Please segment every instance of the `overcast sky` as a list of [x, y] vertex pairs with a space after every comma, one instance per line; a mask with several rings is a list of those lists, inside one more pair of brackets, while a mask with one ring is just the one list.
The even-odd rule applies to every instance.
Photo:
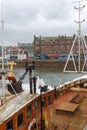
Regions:
[[[78, 11], [74, 9], [74, 7], [78, 7], [78, 3], [71, 3], [74, 1], [70, 0], [3, 0], [3, 19], [5, 23], [4, 26], [4, 40], [5, 44], [11, 45], [15, 45], [19, 42], [24, 43], [32, 43], [34, 38], [34, 35], [39, 36], [41, 35], [42, 37], [45, 36], [51, 36], [66, 35], [71, 36], [77, 32], [77, 24], [73, 21], [78, 20]], [[82, 31], [84, 35], [87, 35], [87, 1], [83, 1], [85, 2], [81, 2], [81, 6], [85, 5], [85, 7], [81, 12], [81, 20], [85, 19], [85, 21], [82, 25]], [[2, 17], [2, 0], [0, 0], [0, 20]], [[0, 42], [2, 41], [1, 34], [1, 33], [0, 34]], [[1, 32], [1, 24], [0, 25], [0, 32]]]

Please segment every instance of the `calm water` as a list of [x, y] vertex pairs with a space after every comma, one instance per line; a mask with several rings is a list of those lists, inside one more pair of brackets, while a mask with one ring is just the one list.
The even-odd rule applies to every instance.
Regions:
[[[37, 68], [36, 70], [35, 68], [35, 72], [34, 70], [32, 75], [34, 75], [38, 76], [43, 79], [46, 85], [58, 85], [60, 80], [62, 79], [61, 83], [65, 83], [63, 82], [68, 81], [74, 80], [73, 79], [84, 75], [85, 74], [77, 73], [64, 73], [62, 77], [62, 71], [60, 71], [56, 68]], [[18, 80], [20, 78], [25, 71], [23, 68], [18, 69], [20, 68], [16, 68], [15, 70], [15, 74]], [[29, 81], [29, 76], [27, 75], [29, 75], [28, 73], [23, 81], [23, 83], [28, 83]]]

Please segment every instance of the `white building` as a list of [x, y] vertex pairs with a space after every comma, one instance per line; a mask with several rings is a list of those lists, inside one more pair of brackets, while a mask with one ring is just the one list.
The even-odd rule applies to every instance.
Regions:
[[7, 49], [6, 52], [6, 56], [8, 60], [22, 60], [26, 58], [26, 55], [23, 50], [22, 50], [18, 47], [16, 46], [12, 47], [13, 46], [9, 47], [8, 51]]

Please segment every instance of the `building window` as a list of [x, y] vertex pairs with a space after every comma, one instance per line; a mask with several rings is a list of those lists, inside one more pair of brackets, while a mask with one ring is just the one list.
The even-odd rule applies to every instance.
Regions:
[[51, 105], [52, 103], [51, 95], [49, 95], [48, 98], [48, 105]]
[[10, 51], [10, 55], [17, 55], [17, 51]]
[[9, 121], [6, 125], [6, 130], [13, 130], [13, 119]]
[[27, 118], [29, 118], [30, 117], [32, 113], [32, 109], [31, 106], [28, 106], [27, 109]]
[[23, 124], [23, 113], [20, 113], [17, 118], [17, 121], [18, 127]]

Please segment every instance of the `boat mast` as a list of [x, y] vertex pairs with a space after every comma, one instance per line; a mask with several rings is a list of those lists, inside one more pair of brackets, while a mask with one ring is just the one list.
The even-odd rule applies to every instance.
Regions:
[[4, 51], [3, 40], [4, 29], [4, 25], [3, 14], [3, 0], [2, 1], [2, 7], [0, 8], [2, 8], [1, 21], [1, 34], [2, 46], [2, 73], [4, 70], [4, 57], [3, 59], [4, 55]]
[[[83, 72], [84, 68], [86, 64], [86, 59], [87, 61], [86, 56], [87, 58], [86, 53], [87, 49], [87, 45], [85, 41], [84, 37], [81, 32], [81, 24], [85, 21], [84, 18], [81, 22], [80, 18], [81, 20], [80, 13], [81, 15], [81, 11], [85, 6], [84, 4], [81, 8], [81, 2], [82, 2], [84, 1], [76, 1], [72, 3], [77, 3], [78, 2], [79, 4], [79, 6], [78, 7], [74, 7], [74, 10], [75, 8], [78, 12], [78, 16], [79, 15], [78, 21], [74, 21], [78, 24], [78, 30], [76, 36], [75, 34], [75, 39], [74, 40], [69, 54], [64, 68], [63, 72], [67, 72], [66, 69], [69, 61], [71, 56], [72, 57], [73, 65], [76, 73], [77, 72]], [[75, 44], [77, 40], [78, 46], [78, 66], [76, 66], [75, 59], [73, 53], [73, 49], [75, 45]], [[81, 67], [81, 46], [83, 51], [84, 57], [84, 62], [82, 68]], [[70, 72], [72, 71], [67, 71]]]
[[78, 21], [74, 21], [78, 24], [78, 30], [77, 34], [78, 38], [79, 50], [78, 49], [79, 53], [78, 59], [79, 57], [78, 62], [78, 69], [79, 73], [81, 69], [80, 63], [81, 62], [80, 58], [81, 60], [80, 55], [80, 48], [81, 44], [80, 46], [81, 42], [80, 44], [81, 40], [81, 24], [86, 20], [81, 21], [80, 18], [81, 18], [80, 15], [81, 11], [85, 6], [84, 4], [81, 8], [80, 2], [82, 1], [76, 1], [79, 3], [79, 7], [74, 7], [74, 9], [78, 10], [79, 16], [79, 20]]
[[4, 65], [4, 49], [3, 42], [4, 30], [4, 26], [3, 13], [3, 0], [2, 0], [1, 9], [1, 37], [2, 45], [1, 43], [2, 47], [2, 63], [1, 63], [2, 65], [2, 69], [0, 73], [2, 75], [2, 79], [0, 83], [2, 84], [0, 84], [1, 86], [2, 95], [1, 93], [0, 96], [2, 96], [4, 100], [5, 96], [5, 78]]

